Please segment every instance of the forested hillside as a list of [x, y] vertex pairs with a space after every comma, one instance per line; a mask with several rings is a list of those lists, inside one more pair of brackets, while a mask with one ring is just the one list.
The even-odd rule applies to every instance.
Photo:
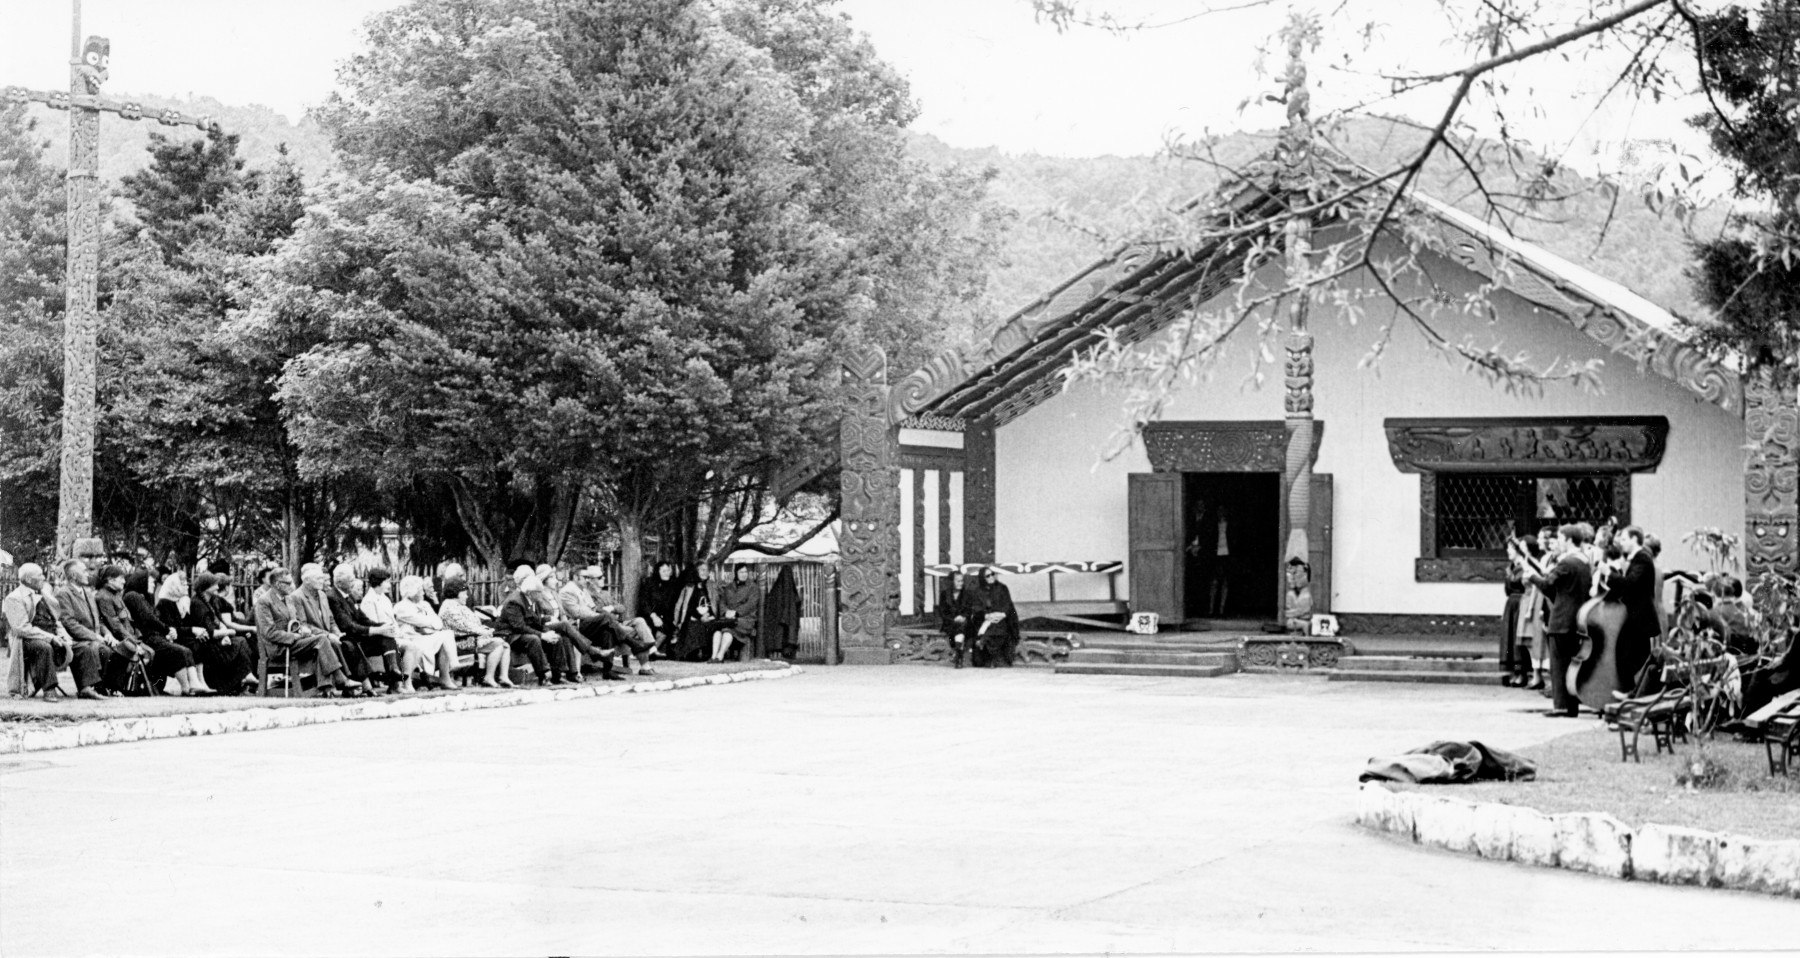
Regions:
[[[1006, 234], [1001, 261], [992, 265], [987, 310], [995, 321], [1023, 306], [1088, 263], [1159, 210], [1213, 188], [1218, 176], [1202, 164], [1145, 156], [1070, 158], [951, 147], [926, 134], [911, 139], [913, 154], [930, 164], [993, 168], [992, 196], [1017, 214]], [[1599, 237], [1612, 199], [1592, 184], [1564, 171], [1551, 181], [1558, 192], [1578, 194], [1569, 200], [1544, 204], [1534, 213], [1543, 219], [1516, 221], [1517, 232], [1568, 259], [1627, 286], [1675, 312], [1691, 315], [1698, 310], [1685, 271], [1692, 259], [1679, 225], [1671, 218], [1659, 218], [1631, 196], [1620, 197], [1603, 241]], [[268, 164], [281, 144], [311, 183], [334, 165], [328, 138], [310, 118], [296, 125], [267, 107], [226, 105], [215, 100], [144, 96], [135, 98], [149, 107], [178, 109], [191, 114], [209, 113], [242, 139], [240, 153], [254, 167]], [[1367, 119], [1333, 131], [1333, 138], [1348, 154], [1371, 166], [1388, 163], [1415, 147], [1424, 135], [1411, 127]], [[128, 122], [109, 116], [102, 121], [102, 177], [113, 182], [145, 165], [150, 132], [176, 133], [151, 121]], [[1466, 173], [1448, 158], [1431, 166], [1423, 188], [1432, 195], [1478, 214], [1482, 210]], [[1273, 134], [1241, 133], [1225, 138], [1214, 148], [1220, 160], [1236, 165], [1273, 145]], [[50, 141], [52, 162], [62, 163], [66, 152], [66, 114], [35, 106], [39, 134]], [[1498, 146], [1487, 151], [1498, 183], [1509, 190], [1520, 185], [1501, 161]], [[1699, 216], [1696, 229], [1717, 228], [1718, 214]], [[1541, 161], [1531, 157], [1524, 166], [1535, 169]]]
[[[1005, 260], [992, 268], [991, 300], [1002, 317], [1023, 306], [1088, 263], [1157, 210], [1214, 188], [1218, 176], [1205, 164], [1150, 157], [1070, 158], [1008, 154], [992, 149], [958, 149], [926, 135], [914, 141], [914, 154], [934, 163], [958, 163], [995, 168], [994, 196], [1018, 213], [1004, 247]], [[1632, 195], [1621, 195], [1616, 203], [1595, 183], [1564, 170], [1549, 178], [1551, 190], [1570, 199], [1543, 203], [1511, 224], [1519, 234], [1678, 313], [1693, 315], [1698, 309], [1685, 271], [1693, 259], [1679, 224], [1671, 217], [1657, 217]], [[1334, 142], [1354, 159], [1373, 167], [1384, 167], [1415, 150], [1425, 134], [1408, 127], [1375, 119], [1345, 125], [1331, 134]], [[1422, 185], [1426, 193], [1479, 215], [1483, 208], [1469, 176], [1450, 158], [1429, 165]], [[1213, 148], [1219, 161], [1236, 166], [1274, 145], [1274, 134], [1242, 133], [1225, 138]], [[1525, 192], [1497, 143], [1482, 151], [1491, 190]], [[1715, 210], [1696, 217], [1696, 231], [1716, 230], [1722, 214]], [[1512, 164], [1533, 175], [1543, 168], [1539, 158], [1527, 157]], [[1611, 209], [1612, 221], [1600, 235]]]

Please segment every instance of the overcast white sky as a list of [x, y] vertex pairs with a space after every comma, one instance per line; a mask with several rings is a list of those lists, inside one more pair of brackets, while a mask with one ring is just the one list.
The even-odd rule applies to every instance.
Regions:
[[[879, 52], [908, 76], [924, 111], [917, 127], [955, 145], [1063, 155], [1140, 154], [1156, 151], [1168, 131], [1267, 129], [1280, 121], [1272, 106], [1239, 116], [1236, 104], [1261, 88], [1250, 67], [1256, 48], [1280, 25], [1285, 5], [1218, 15], [1181, 26], [1123, 37], [1087, 29], [1060, 35], [1034, 22], [1028, 0], [846, 0], [841, 7], [871, 36]], [[335, 64], [356, 50], [361, 19], [401, 0], [83, 0], [83, 30], [112, 40], [110, 91], [210, 95], [224, 102], [265, 104], [295, 119], [332, 89]], [[1511, 122], [1538, 143], [1557, 146], [1574, 141], [1577, 154], [1624, 138], [1679, 135], [1681, 117], [1698, 109], [1694, 104], [1654, 107], [1623, 102], [1587, 120], [1602, 64], [1540, 66], [1532, 95], [1516, 95]], [[70, 0], [0, 0], [0, 83], [46, 88], [66, 85]], [[1357, 62], [1425, 68], [1453, 63], [1435, 0], [1367, 0], [1361, 6], [1383, 18], [1374, 51]], [[1328, 67], [1342, 49], [1328, 46], [1316, 58], [1317, 100], [1329, 107], [1377, 88]], [[1094, 0], [1095, 4], [1133, 18], [1160, 19], [1194, 10], [1196, 0]], [[1425, 117], [1447, 92], [1399, 105], [1399, 111]]]

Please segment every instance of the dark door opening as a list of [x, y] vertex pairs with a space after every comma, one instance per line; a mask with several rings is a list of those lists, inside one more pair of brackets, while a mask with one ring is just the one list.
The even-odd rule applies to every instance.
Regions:
[[1271, 620], [1277, 618], [1280, 589], [1277, 560], [1280, 553], [1281, 502], [1279, 473], [1184, 473], [1183, 482], [1185, 616], [1191, 619], [1250, 619]]

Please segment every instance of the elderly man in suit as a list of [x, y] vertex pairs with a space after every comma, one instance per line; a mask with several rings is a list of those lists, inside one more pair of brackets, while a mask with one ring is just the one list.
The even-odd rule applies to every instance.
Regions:
[[29, 698], [41, 692], [47, 701], [57, 701], [63, 698], [56, 675], [59, 660], [68, 661], [71, 641], [60, 632], [60, 624], [54, 604], [44, 591], [45, 577], [42, 568], [34, 563], [26, 563], [18, 568], [19, 585], [1, 603], [11, 638], [15, 643], [12, 660], [24, 666], [17, 693]]
[[348, 689], [362, 690], [362, 685], [349, 673], [342, 645], [342, 636], [323, 590], [326, 579], [322, 565], [308, 564], [302, 568], [302, 589], [294, 590], [290, 574], [285, 569], [273, 568], [266, 573], [265, 586], [257, 592], [253, 602], [254, 616], [259, 638], [266, 649], [281, 647], [291, 648], [297, 654], [311, 652], [317, 655], [319, 683], [322, 695], [335, 696]]
[[1577, 717], [1580, 702], [1568, 687], [1566, 675], [1570, 661], [1580, 649], [1578, 615], [1591, 590], [1592, 570], [1581, 549], [1592, 538], [1585, 524], [1566, 524], [1558, 527], [1552, 550], [1557, 557], [1556, 563], [1546, 574], [1529, 576], [1528, 581], [1539, 589], [1549, 603], [1546, 642], [1549, 649], [1552, 708], [1543, 714], [1554, 717]]
[[75, 680], [80, 698], [91, 699], [122, 695], [130, 656], [102, 622], [95, 596], [89, 584], [89, 571], [86, 561], [70, 558], [62, 563], [64, 583], [56, 592], [58, 617], [71, 642], [71, 672]]

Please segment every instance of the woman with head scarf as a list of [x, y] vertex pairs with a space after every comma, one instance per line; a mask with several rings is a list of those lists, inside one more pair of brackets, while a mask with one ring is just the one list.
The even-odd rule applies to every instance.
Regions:
[[675, 612], [674, 627], [678, 637], [676, 646], [670, 650], [670, 657], [685, 661], [718, 661], [713, 640], [723, 624], [716, 613], [719, 608], [716, 590], [708, 568], [703, 564], [688, 567], [682, 574]]
[[155, 592], [151, 572], [141, 568], [126, 573], [123, 599], [126, 611], [141, 640], [152, 649], [153, 655], [149, 668], [153, 681], [162, 682], [170, 675], [176, 678], [184, 697], [217, 694], [206, 683], [195, 665], [192, 651], [169, 638], [172, 631], [156, 611], [153, 598]]
[[[674, 564], [666, 559], [658, 562], [647, 580], [641, 585], [637, 599], [637, 615], [647, 622], [660, 643], [673, 643], [679, 638], [675, 625], [676, 611], [682, 585], [676, 578]], [[672, 657], [674, 653], [664, 644], [665, 651]]]
[[998, 581], [996, 570], [992, 566], [982, 568], [975, 581], [965, 587], [961, 613], [966, 619], [965, 628], [970, 630], [972, 651], [971, 664], [977, 667], [1012, 667], [1019, 638], [1019, 622], [1009, 588]]
[[209, 685], [215, 689], [234, 693], [253, 692], [259, 684], [254, 674], [254, 665], [248, 646], [221, 618], [215, 604], [224, 581], [209, 573], [202, 573], [194, 579], [194, 596], [190, 598], [186, 626], [195, 639], [189, 646], [201, 667]]

